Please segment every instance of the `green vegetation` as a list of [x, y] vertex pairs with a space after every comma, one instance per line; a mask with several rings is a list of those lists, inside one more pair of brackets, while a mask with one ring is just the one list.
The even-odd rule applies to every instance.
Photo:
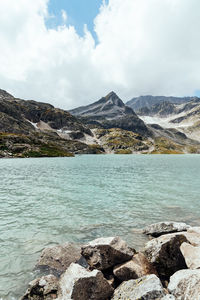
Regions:
[[75, 156], [73, 154], [58, 148], [54, 146], [44, 145], [36, 150], [31, 150], [24, 153], [23, 153], [22, 157], [71, 157]]
[[153, 154], [183, 154], [184, 152], [184, 147], [172, 141], [167, 139], [168, 138], [160, 137], [155, 139], [155, 149], [150, 153]]
[[132, 151], [129, 149], [118, 149], [120, 150], [116, 150], [115, 153], [116, 154], [132, 154]]

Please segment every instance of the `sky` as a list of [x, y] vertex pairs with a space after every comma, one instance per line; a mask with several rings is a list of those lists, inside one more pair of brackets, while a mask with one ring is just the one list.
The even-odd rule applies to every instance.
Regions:
[[67, 0], [0, 0], [0, 88], [6, 90], [15, 96], [26, 99], [33, 99], [50, 103], [57, 107], [68, 109], [87, 104], [97, 100], [111, 91], [115, 91], [125, 102], [138, 95], [158, 95], [187, 96], [200, 95], [200, 20], [199, 16], [200, 6], [200, 0]]

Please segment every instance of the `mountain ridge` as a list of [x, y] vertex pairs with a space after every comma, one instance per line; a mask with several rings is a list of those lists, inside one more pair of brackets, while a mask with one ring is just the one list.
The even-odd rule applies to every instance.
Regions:
[[[77, 115], [73, 115], [68, 111], [57, 108], [50, 104], [31, 100], [25, 100], [17, 98], [0, 89], [0, 157], [18, 157], [73, 156], [76, 154], [97, 154], [106, 153], [123, 154], [142, 153], [146, 154], [150, 153], [154, 154], [161, 153], [173, 154], [184, 153], [200, 153], [200, 143], [187, 137], [186, 134], [175, 128], [164, 128], [156, 124], [146, 125], [131, 108], [126, 106], [120, 98], [113, 92], [93, 103], [89, 105], [76, 109]], [[189, 103], [185, 104], [189, 114], [198, 104], [198, 100], [194, 103]]]

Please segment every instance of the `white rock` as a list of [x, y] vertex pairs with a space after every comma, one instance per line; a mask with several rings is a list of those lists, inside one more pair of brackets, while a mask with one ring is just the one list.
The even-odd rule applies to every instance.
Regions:
[[176, 232], [179, 232], [188, 230], [190, 227], [190, 226], [184, 223], [176, 222], [161, 222], [153, 224], [146, 226], [146, 227], [143, 231], [143, 233], [156, 237], [160, 236], [164, 234]]
[[200, 300], [200, 270], [192, 270], [186, 269], [188, 270], [181, 270], [177, 272], [172, 276], [170, 277], [170, 281], [168, 287], [169, 292], [175, 296], [177, 300]]
[[172, 295], [169, 294], [167, 295], [160, 299], [163, 300], [176, 300], [176, 298]]
[[184, 242], [181, 246], [180, 249], [185, 259], [186, 264], [189, 269], [199, 269], [200, 267], [200, 247], [195, 247], [190, 244]]
[[135, 300], [141, 299], [156, 300], [154, 299], [159, 300], [165, 295], [165, 292], [161, 283], [159, 279], [156, 275], [152, 274], [141, 278], [136, 280], [131, 280], [123, 282], [115, 291], [112, 300], [128, 300], [126, 299]]
[[106, 299], [112, 295], [114, 291], [112, 287], [108, 282], [103, 276], [101, 272], [97, 270], [89, 271], [77, 264], [72, 263], [66, 271], [61, 277], [59, 284], [59, 293], [58, 300], [72, 300], [70, 299], [78, 300], [99, 300]]

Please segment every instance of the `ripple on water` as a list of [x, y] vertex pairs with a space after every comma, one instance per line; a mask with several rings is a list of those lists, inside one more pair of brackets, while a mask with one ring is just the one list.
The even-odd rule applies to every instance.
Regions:
[[24, 292], [28, 282], [40, 274], [33, 270], [39, 254], [44, 247], [70, 241], [83, 243], [100, 236], [108, 236], [119, 235], [135, 247], [141, 247], [147, 239], [138, 230], [150, 223], [165, 220], [185, 221], [192, 224], [197, 225], [200, 220], [200, 203], [199, 199], [200, 189], [199, 181], [200, 173], [200, 155], [171, 156], [163, 155], [150, 156], [134, 155], [121, 156], [107, 155], [98, 156], [92, 155], [85, 155], [74, 158], [16, 159], [0, 161], [0, 242], [1, 246], [0, 259], [1, 266], [0, 271], [0, 300], [18, 299]]

